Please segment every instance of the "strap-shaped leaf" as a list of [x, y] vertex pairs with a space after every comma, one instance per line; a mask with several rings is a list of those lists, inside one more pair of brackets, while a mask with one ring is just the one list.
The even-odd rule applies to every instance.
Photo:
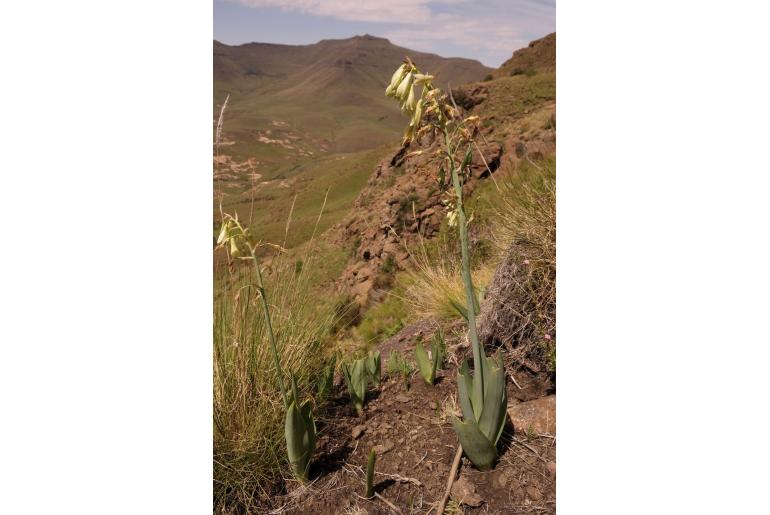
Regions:
[[468, 313], [466, 307], [458, 302], [451, 298], [450, 297], [449, 301], [453, 308], [467, 321], [468, 319]]
[[429, 358], [425, 350], [420, 342], [418, 342], [415, 347], [415, 358], [421, 374], [426, 383], [432, 385], [434, 380], [431, 360]]
[[464, 419], [476, 421], [476, 418], [472, 403], [473, 382], [469, 370], [467, 361], [464, 361], [459, 371], [457, 380], [459, 397], [462, 411]]
[[481, 416], [479, 419], [479, 428], [489, 441], [496, 443], [496, 436], [498, 433], [498, 425], [500, 418], [500, 411], [505, 409], [501, 405], [501, 400], [505, 395], [505, 381], [504, 370], [492, 362], [488, 368], [487, 373], [484, 379], [487, 384], [484, 400], [484, 404]]
[[[474, 388], [471, 396], [476, 416], [476, 421], [480, 420], [483, 408], [483, 401], [487, 388], [487, 379], [488, 371], [487, 358], [482, 347], [480, 350], [480, 363], [478, 364], [474, 363], [474, 367], [479, 367], [474, 369], [473, 374], [473, 380]], [[478, 376], [481, 375], [482, 380], [479, 384]]]
[[352, 389], [352, 376], [350, 368], [348, 363], [341, 363], [341, 367], [346, 385], [349, 391], [353, 390]]
[[309, 460], [309, 453], [305, 420], [303, 415], [294, 402], [291, 402], [287, 411], [285, 429], [285, 435], [287, 446], [287, 452], [290, 463], [295, 474], [299, 479], [306, 479], [306, 471]]
[[380, 384], [381, 368], [381, 357], [379, 351], [375, 351], [375, 352], [368, 355], [365, 360], [366, 369], [374, 384]]
[[309, 466], [310, 460], [315, 450], [316, 444], [316, 427], [312, 413], [311, 404], [309, 400], [302, 406], [301, 411], [305, 424], [306, 435], [303, 439], [303, 443], [306, 445], [307, 453], [307, 457], [305, 467], [306, 473]]
[[363, 400], [364, 398], [366, 388], [368, 371], [366, 364], [366, 360], [362, 358], [362, 359], [356, 361], [353, 366], [352, 379], [356, 395], [359, 399]]
[[300, 399], [298, 392], [298, 388], [297, 386], [296, 379], [293, 373], [291, 373], [290, 376], [291, 389], [292, 393], [293, 399], [292, 399], [295, 404], [299, 405]]
[[461, 421], [456, 417], [452, 417], [452, 423], [465, 453], [477, 468], [481, 470], [487, 470], [491, 469], [497, 454], [495, 446], [481, 433], [477, 424], [472, 421]]
[[498, 412], [499, 418], [497, 424], [498, 430], [493, 443], [496, 445], [503, 431], [507, 414], [507, 391], [505, 388], [505, 371], [503, 357], [502, 353], [498, 352], [497, 357], [497, 366], [502, 370], [503, 394], [500, 400], [499, 410]]

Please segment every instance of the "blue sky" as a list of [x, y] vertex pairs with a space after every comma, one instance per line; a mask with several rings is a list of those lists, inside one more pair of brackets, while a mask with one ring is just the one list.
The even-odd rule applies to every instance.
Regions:
[[239, 44], [253, 41], [289, 44], [311, 44], [323, 39], [345, 38], [366, 33], [387, 38], [395, 44], [416, 50], [436, 53], [446, 57], [465, 57], [477, 59], [488, 66], [496, 67], [509, 58], [513, 50], [526, 46], [528, 42], [555, 31], [555, 0], [314, 0], [214, 0], [214, 38], [226, 44]]

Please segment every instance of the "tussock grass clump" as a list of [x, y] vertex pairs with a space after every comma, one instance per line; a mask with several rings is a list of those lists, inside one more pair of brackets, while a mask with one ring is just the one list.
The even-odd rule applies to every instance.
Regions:
[[[278, 376], [269, 347], [267, 330], [254, 275], [249, 266], [242, 266], [233, 275], [219, 274], [214, 304], [213, 368], [214, 482], [214, 507], [217, 512], [245, 511], [258, 512], [258, 499], [265, 499], [274, 491], [277, 478], [290, 476], [284, 438], [284, 408], [278, 381]], [[275, 259], [265, 280], [273, 326], [283, 370], [295, 374], [300, 391], [313, 391], [324, 367], [324, 342], [333, 323], [334, 305], [316, 304], [317, 296], [313, 295], [304, 270], [298, 274], [292, 263]]]
[[[416, 268], [405, 273], [401, 281], [407, 286], [405, 298], [413, 314], [421, 318], [433, 318], [440, 321], [449, 321], [455, 319], [463, 318], [463, 310], [467, 310], [466, 295], [462, 278], [459, 271], [460, 265], [448, 256], [446, 258], [431, 262], [419, 258], [415, 259]], [[476, 295], [479, 301], [483, 298], [484, 290], [491, 279], [495, 268], [489, 264], [484, 264], [472, 271], [473, 283], [476, 288]]]

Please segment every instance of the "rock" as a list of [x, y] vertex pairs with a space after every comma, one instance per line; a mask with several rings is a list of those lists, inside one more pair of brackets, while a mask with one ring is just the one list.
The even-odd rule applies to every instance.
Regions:
[[353, 428], [352, 432], [352, 436], [354, 439], [358, 439], [363, 434], [366, 429], [366, 426], [362, 425], [358, 425]]
[[467, 480], [465, 476], [461, 476], [452, 486], [451, 491], [451, 498], [460, 504], [464, 504], [470, 507], [477, 507], [479, 506], [484, 502], [476, 492], [476, 486]]
[[556, 474], [556, 463], [554, 462], [548, 462], [546, 465], [546, 467], [549, 473], [553, 476], [557, 475]]
[[542, 498], [542, 494], [541, 493], [538, 489], [533, 486], [528, 486], [525, 491], [528, 498], [534, 501], [538, 501]]
[[403, 403], [407, 403], [410, 401], [409, 397], [403, 394], [400, 394], [395, 397], [395, 399], [399, 402]]
[[508, 414], [514, 427], [515, 431], [525, 435], [530, 430], [537, 434], [555, 434], [556, 428], [556, 395], [550, 395], [548, 396], [508, 406]]

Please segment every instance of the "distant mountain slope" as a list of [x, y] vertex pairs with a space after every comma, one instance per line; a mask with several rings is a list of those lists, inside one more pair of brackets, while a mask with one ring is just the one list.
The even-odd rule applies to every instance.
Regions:
[[542, 72], [546, 71], [553, 72], [556, 68], [556, 33], [552, 33], [544, 37], [530, 42], [528, 46], [515, 51], [510, 59], [503, 63], [500, 67], [493, 75], [497, 77], [506, 76], [511, 76], [521, 74], [531, 74], [535, 72]]
[[481, 79], [493, 71], [477, 61], [459, 58], [447, 58], [411, 50], [391, 44], [387, 39], [366, 35], [340, 40], [323, 40], [315, 44], [302, 46], [255, 43], [233, 46], [214, 41], [214, 113], [229, 92], [231, 96], [224, 132], [226, 137], [236, 142], [228, 151], [237, 159], [268, 157], [268, 162], [277, 163], [293, 152], [284, 146], [274, 144], [270, 152], [260, 152], [262, 146], [271, 144], [259, 141], [259, 130], [273, 130], [270, 140], [286, 140], [280, 135], [290, 129], [306, 153], [359, 151], [394, 141], [402, 129], [403, 121], [395, 104], [384, 96], [384, 90], [393, 72], [406, 55], [436, 76], [439, 84], [444, 85], [448, 82], [454, 86]]

